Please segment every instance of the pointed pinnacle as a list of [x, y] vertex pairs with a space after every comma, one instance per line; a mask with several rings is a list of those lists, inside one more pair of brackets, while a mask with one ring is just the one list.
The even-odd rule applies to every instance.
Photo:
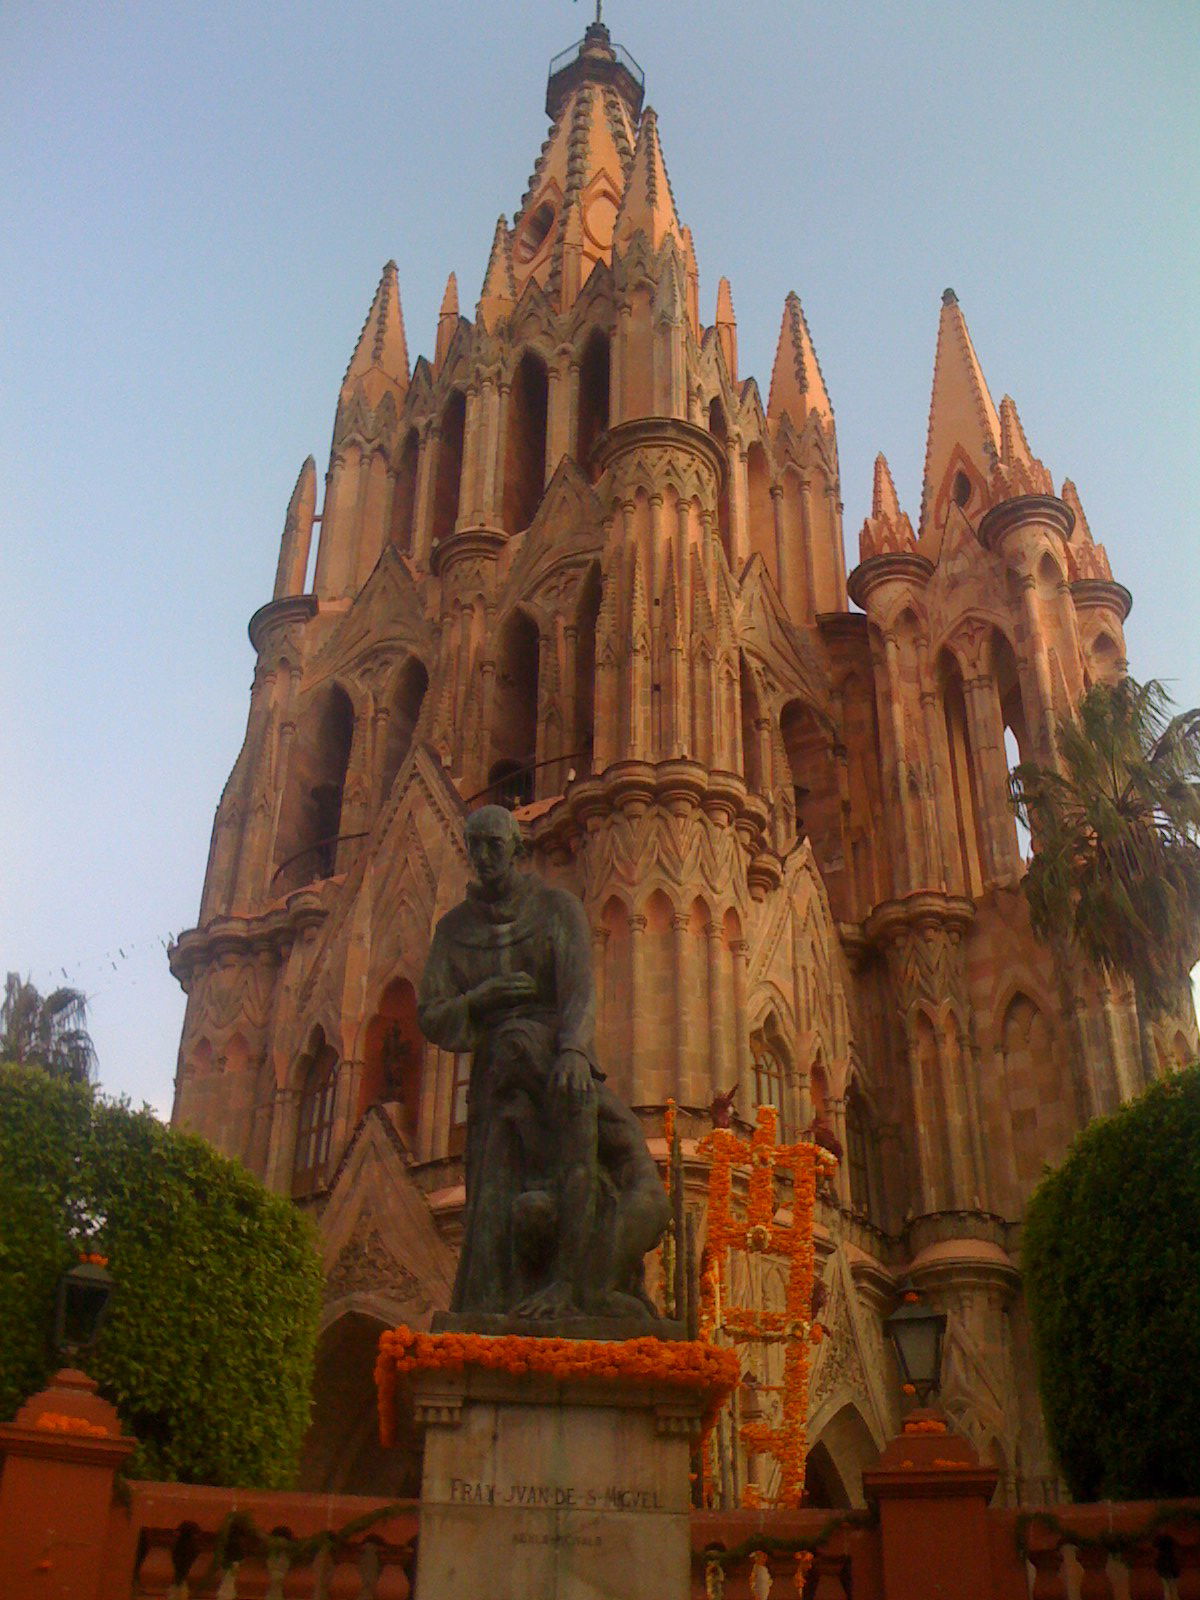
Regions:
[[671, 233], [682, 245], [682, 233], [658, 135], [656, 114], [650, 106], [645, 108], [639, 125], [633, 160], [616, 220], [614, 242], [623, 247], [628, 245], [637, 231], [643, 231], [655, 252], [666, 236]]
[[792, 291], [786, 299], [768, 399], [767, 413], [771, 422], [778, 422], [786, 412], [797, 430], [803, 429], [810, 413], [817, 412], [823, 419], [833, 422], [833, 412], [799, 297]]
[[924, 539], [950, 492], [946, 480], [957, 451], [963, 451], [985, 482], [1000, 454], [1001, 434], [999, 417], [982, 372], [960, 304], [951, 290], [943, 296], [939, 320], [928, 428], [919, 534]]
[[898, 518], [901, 513], [897, 494], [887, 460], [882, 452], [875, 458], [872, 507], [872, 517], [878, 518], [882, 516], [892, 519]]
[[398, 271], [395, 261], [389, 261], [384, 267], [376, 293], [343, 381], [343, 391], [352, 379], [363, 379], [374, 369], [383, 377], [402, 390], [407, 387], [409, 375], [408, 354], [398, 282]]
[[738, 377], [737, 327], [729, 279], [723, 276], [718, 282], [715, 322], [717, 334], [731, 382], [736, 386]]
[[505, 215], [498, 218], [477, 312], [478, 319], [483, 321], [490, 332], [499, 320], [510, 312], [515, 302], [516, 295], [512, 259], [511, 240]]
[[456, 275], [451, 271], [447, 281], [439, 313], [436, 337], [434, 365], [435, 373], [441, 371], [459, 323], [459, 305]]

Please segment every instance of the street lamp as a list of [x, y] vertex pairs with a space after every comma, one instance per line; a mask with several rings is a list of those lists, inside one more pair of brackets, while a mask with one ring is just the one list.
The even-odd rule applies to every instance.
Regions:
[[945, 1314], [932, 1311], [923, 1304], [911, 1281], [907, 1280], [901, 1288], [901, 1303], [885, 1322], [884, 1327], [893, 1345], [905, 1393], [914, 1393], [922, 1406], [938, 1388], [944, 1335], [947, 1318]]
[[96, 1344], [108, 1308], [115, 1281], [101, 1260], [81, 1260], [62, 1274], [58, 1287], [55, 1321], [55, 1345], [65, 1360], [73, 1360]]

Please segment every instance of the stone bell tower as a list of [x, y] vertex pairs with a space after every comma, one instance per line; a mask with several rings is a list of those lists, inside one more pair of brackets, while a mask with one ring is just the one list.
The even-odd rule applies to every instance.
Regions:
[[[539, 870], [581, 896], [592, 928], [601, 1060], [658, 1152], [664, 1102], [677, 1100], [687, 1157], [714, 1095], [732, 1089], [739, 1118], [770, 1101], [788, 1132], [823, 1120], [846, 1150], [836, 1184], [818, 1203], [828, 1328], [811, 1384], [810, 1489], [817, 1504], [847, 1504], [895, 1422], [897, 1394], [881, 1328], [905, 1276], [950, 1314], [942, 1402], [1017, 1498], [1039, 1499], [1048, 1472], [1019, 1291], [1019, 1221], [1030, 1187], [1083, 1123], [1141, 1087], [1137, 1031], [1127, 994], [1033, 940], [1020, 891], [1022, 854], [1006, 794], [1017, 755], [1054, 759], [1054, 722], [1092, 682], [1123, 671], [1128, 605], [1069, 481], [1057, 493], [1007, 397], [996, 411], [955, 296], [941, 306], [919, 526], [905, 516], [881, 455], [858, 564], [847, 580], [834, 412], [799, 298], [787, 296], [768, 393], [740, 372], [733, 295], [722, 278], [705, 325], [696, 250], [676, 203], [640, 70], [599, 22], [552, 66], [545, 104], [551, 127], [513, 220], [498, 219], [473, 319], [463, 315], [451, 273], [429, 357], [410, 363], [396, 264], [387, 264], [341, 386], [323, 495], [310, 456], [287, 508], [273, 595], [249, 623], [257, 660], [245, 739], [218, 807], [198, 921], [170, 956], [188, 996], [174, 1116], [315, 1213], [329, 1278], [307, 1481], [336, 1490], [407, 1487], [414, 1457], [374, 1445], [371, 1351], [382, 1326], [424, 1323], [447, 1302], [460, 1223], [467, 1061], [428, 1046], [416, 1028], [415, 993], [435, 919], [463, 894], [465, 814], [495, 799], [517, 808]], [[1196, 1048], [1190, 1015], [1157, 1028], [1163, 1070]], [[745, 1290], [773, 1303], [783, 1290], [765, 1261]], [[690, 1163], [700, 1229], [703, 1173]]]

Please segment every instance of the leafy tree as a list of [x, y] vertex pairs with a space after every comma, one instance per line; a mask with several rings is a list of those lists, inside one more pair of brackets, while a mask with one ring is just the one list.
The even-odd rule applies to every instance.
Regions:
[[87, 1027], [87, 1002], [82, 990], [63, 986], [43, 997], [33, 983], [10, 971], [6, 976], [4, 998], [0, 1005], [0, 1060], [41, 1066], [53, 1075], [79, 1083], [90, 1082], [95, 1066], [95, 1052]]
[[1153, 1085], [1142, 1097], [1084, 1130], [1061, 1167], [1043, 1180], [1029, 1202], [1022, 1236], [1022, 1267], [1049, 1438], [1074, 1496], [1083, 1500], [1156, 1498], [1200, 1494], [1200, 1204], [1200, 1065]]
[[84, 1362], [140, 1444], [130, 1469], [137, 1475], [206, 1483], [277, 1487], [292, 1481], [308, 1419], [322, 1276], [312, 1227], [288, 1201], [270, 1193], [239, 1164], [222, 1158], [201, 1139], [162, 1125], [148, 1112], [105, 1101], [84, 1087], [27, 1066], [0, 1065], [0, 1419], [8, 1419], [61, 1362], [52, 1347], [55, 1292], [60, 1275], [83, 1250], [106, 1256], [116, 1285], [100, 1341]]
[[1035, 931], [1051, 942], [1065, 933], [1079, 952], [1103, 970], [1131, 980], [1137, 1005], [1147, 1079], [1154, 1077], [1147, 1028], [1154, 1016], [1187, 1005], [1189, 971], [1200, 953], [1200, 709], [1169, 716], [1171, 703], [1161, 683], [1123, 678], [1114, 685], [1097, 684], [1083, 697], [1074, 715], [1059, 720], [1057, 768], [1025, 761], [1013, 773], [1013, 803], [1033, 837], [1034, 855], [1023, 883]]

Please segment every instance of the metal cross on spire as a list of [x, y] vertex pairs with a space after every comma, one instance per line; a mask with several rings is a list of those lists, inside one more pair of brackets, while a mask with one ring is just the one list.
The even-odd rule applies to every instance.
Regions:
[[602, 8], [603, 0], [596, 0], [596, 11], [595, 24], [599, 26], [602, 25]]

